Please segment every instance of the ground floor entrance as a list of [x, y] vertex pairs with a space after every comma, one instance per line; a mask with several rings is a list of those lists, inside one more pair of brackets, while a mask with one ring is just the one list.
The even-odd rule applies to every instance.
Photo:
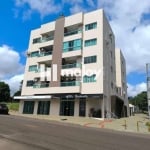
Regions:
[[102, 118], [103, 109], [102, 106], [102, 99], [93, 97], [81, 97], [77, 98], [73, 97], [69, 97], [63, 96], [65, 97], [58, 97], [49, 99], [45, 99], [23, 100], [20, 101], [20, 105], [19, 112], [21, 113], [28, 114], [47, 115], [52, 115], [69, 116], [74, 116], [89, 117], [93, 117]]
[[74, 102], [75, 104], [74, 100], [61, 100], [60, 103], [60, 115], [65, 116], [74, 116]]

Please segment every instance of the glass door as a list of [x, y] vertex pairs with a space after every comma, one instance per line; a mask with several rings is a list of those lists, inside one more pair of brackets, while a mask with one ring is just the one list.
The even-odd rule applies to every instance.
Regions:
[[33, 114], [34, 108], [34, 101], [24, 101], [24, 105], [23, 112], [25, 114]]
[[60, 101], [60, 115], [65, 116], [74, 116], [74, 100], [64, 100], [64, 99]]
[[86, 116], [86, 99], [80, 99], [79, 102], [79, 116]]
[[45, 115], [49, 115], [50, 107], [50, 101], [39, 101], [38, 106], [38, 114]]

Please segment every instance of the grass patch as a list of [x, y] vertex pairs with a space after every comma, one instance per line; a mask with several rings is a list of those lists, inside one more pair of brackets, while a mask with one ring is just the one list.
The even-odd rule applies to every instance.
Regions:
[[19, 103], [17, 102], [13, 102], [11, 103], [7, 103], [7, 105], [9, 109], [9, 110], [18, 111], [19, 109]]

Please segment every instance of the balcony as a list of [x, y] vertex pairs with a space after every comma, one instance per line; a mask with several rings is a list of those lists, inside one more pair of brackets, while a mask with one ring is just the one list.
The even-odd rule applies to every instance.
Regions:
[[48, 88], [49, 87], [49, 83], [35, 83], [33, 86], [33, 88]]
[[52, 51], [47, 51], [49, 52], [41, 52], [39, 55], [39, 57], [48, 56], [48, 55], [52, 55]]
[[68, 52], [72, 51], [81, 50], [83, 48], [81, 46], [77, 46], [75, 47], [71, 47], [64, 49], [63, 48], [63, 52]]
[[82, 32], [82, 30], [80, 29], [76, 29], [78, 30], [69, 31], [65, 33], [64, 34], [65, 37], [68, 36], [74, 35]]
[[81, 64], [79, 63], [74, 63], [72, 64], [68, 64], [62, 65], [62, 69], [77, 68], [80, 68], [81, 66]]
[[80, 81], [68, 81], [66, 82], [61, 82], [61, 86], [63, 87], [68, 86], [80, 86]]
[[41, 39], [41, 43], [44, 42], [50, 41], [54, 39], [54, 37], [52, 36], [48, 36], [50, 37], [42, 37]]

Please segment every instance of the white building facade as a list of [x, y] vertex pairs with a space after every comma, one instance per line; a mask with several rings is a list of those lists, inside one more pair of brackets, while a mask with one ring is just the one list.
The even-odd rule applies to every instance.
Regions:
[[126, 73], [125, 60], [120, 50], [115, 48], [115, 38], [110, 26], [104, 14], [103, 10], [100, 9], [89, 13], [79, 13], [68, 17], [60, 16], [56, 21], [44, 24], [39, 28], [31, 31], [29, 46], [27, 54], [27, 58], [21, 96], [14, 98], [20, 99], [20, 103], [19, 112], [27, 114], [53, 115], [72, 116], [98, 117], [103, 118], [108, 117], [108, 118], [116, 116], [119, 117], [127, 116], [128, 114], [127, 85], [126, 87]]

